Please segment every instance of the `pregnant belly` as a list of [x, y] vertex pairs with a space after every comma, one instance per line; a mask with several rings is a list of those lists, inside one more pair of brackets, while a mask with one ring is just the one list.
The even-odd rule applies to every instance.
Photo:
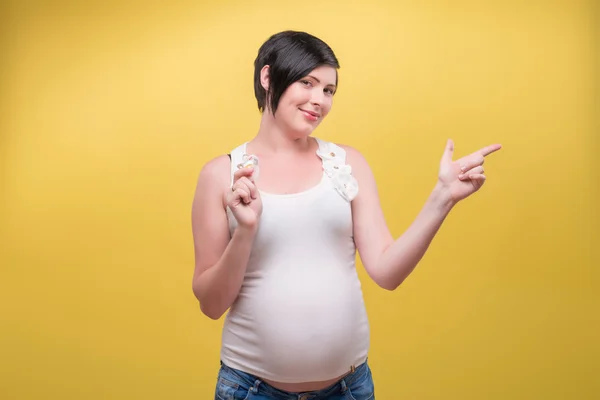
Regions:
[[264, 279], [248, 280], [244, 286], [235, 305], [232, 309], [225, 327], [224, 346], [229, 336], [238, 349], [238, 357], [246, 358], [245, 362], [261, 377], [279, 382], [311, 382], [328, 380], [344, 374], [361, 357], [366, 356], [369, 337], [369, 329], [360, 284], [355, 272], [336, 270], [328, 273], [306, 274], [310, 277], [289, 273]]

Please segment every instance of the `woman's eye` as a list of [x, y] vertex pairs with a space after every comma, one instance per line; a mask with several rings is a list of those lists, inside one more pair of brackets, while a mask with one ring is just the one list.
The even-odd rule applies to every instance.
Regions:
[[325, 92], [330, 95], [333, 95], [334, 93], [332, 89], [327, 88], [323, 90], [325, 91], [323, 92]]
[[305, 86], [307, 86], [311, 85], [311, 82], [307, 80], [303, 80], [299, 81]]

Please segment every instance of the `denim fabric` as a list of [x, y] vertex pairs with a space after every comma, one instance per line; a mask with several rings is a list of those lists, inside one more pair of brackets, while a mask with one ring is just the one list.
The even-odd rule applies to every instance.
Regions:
[[222, 363], [218, 376], [215, 394], [215, 400], [374, 400], [374, 385], [370, 369], [366, 361], [352, 372], [336, 383], [322, 390], [298, 393], [282, 391], [267, 384], [257, 377], [229, 367]]

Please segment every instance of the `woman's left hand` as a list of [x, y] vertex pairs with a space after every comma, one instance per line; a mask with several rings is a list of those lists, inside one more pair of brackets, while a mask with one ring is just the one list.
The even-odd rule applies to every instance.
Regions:
[[501, 149], [501, 144], [496, 144], [490, 145], [457, 160], [453, 161], [454, 144], [452, 140], [448, 140], [445, 151], [440, 163], [440, 168], [438, 178], [438, 183], [443, 191], [454, 204], [479, 190], [485, 182], [486, 178], [483, 165], [486, 156]]

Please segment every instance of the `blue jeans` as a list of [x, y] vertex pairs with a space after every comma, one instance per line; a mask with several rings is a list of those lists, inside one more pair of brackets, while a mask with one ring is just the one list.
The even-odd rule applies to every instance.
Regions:
[[218, 376], [215, 395], [215, 400], [374, 400], [374, 385], [370, 369], [366, 361], [338, 382], [322, 390], [307, 392], [286, 392], [270, 386], [257, 377], [229, 367], [222, 363]]

